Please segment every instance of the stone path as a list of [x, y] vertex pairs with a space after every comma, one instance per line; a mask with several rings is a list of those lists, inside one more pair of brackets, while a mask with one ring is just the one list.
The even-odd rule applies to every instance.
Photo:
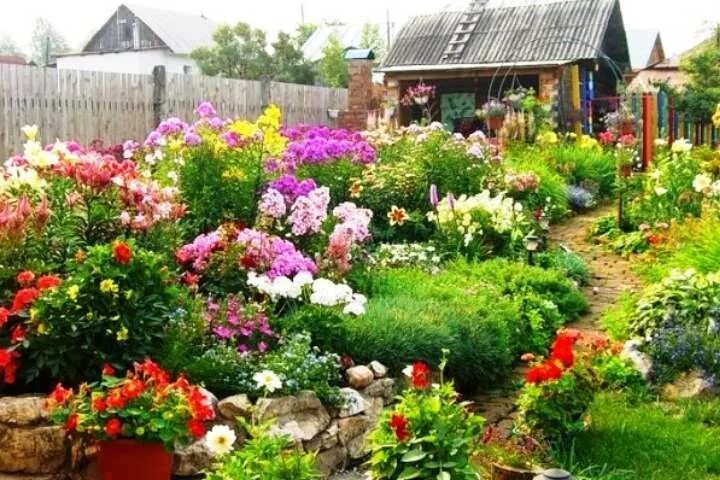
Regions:
[[[591, 273], [591, 282], [582, 289], [589, 303], [589, 311], [576, 321], [566, 326], [588, 333], [602, 332], [601, 326], [597, 323], [603, 313], [615, 305], [620, 295], [625, 291], [639, 291], [642, 287], [642, 282], [633, 274], [630, 261], [604, 250], [602, 246], [593, 244], [589, 239], [589, 230], [598, 219], [614, 212], [614, 206], [607, 206], [575, 216], [563, 223], [552, 227], [549, 237], [550, 246], [568, 248], [582, 257], [586, 262]], [[487, 425], [493, 425], [499, 432], [510, 432], [512, 427], [515, 401], [517, 389], [521, 386], [527, 367], [519, 366], [508, 383], [500, 389], [467, 398], [477, 406], [477, 413], [485, 417]], [[346, 473], [334, 476], [331, 480], [360, 480], [364, 478], [360, 473]]]

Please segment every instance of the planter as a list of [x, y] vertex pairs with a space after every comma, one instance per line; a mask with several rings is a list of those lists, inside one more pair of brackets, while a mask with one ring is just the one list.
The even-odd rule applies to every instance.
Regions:
[[486, 120], [489, 129], [494, 130], [498, 130], [503, 127], [502, 126], [504, 122], [504, 117], [487, 117]]
[[100, 480], [170, 480], [172, 472], [173, 457], [161, 443], [150, 443], [131, 440], [116, 440], [118, 441], [103, 442], [99, 443], [98, 464]]
[[517, 468], [494, 463], [491, 466], [491, 480], [533, 480], [538, 473], [537, 471]]
[[421, 105], [426, 105], [429, 101], [429, 96], [425, 95], [423, 96], [419, 96], [413, 97], [414, 102], [418, 105], [423, 106]]

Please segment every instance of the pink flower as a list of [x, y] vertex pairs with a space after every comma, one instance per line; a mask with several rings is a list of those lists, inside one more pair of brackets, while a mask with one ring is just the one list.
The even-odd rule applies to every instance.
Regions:
[[288, 222], [292, 227], [292, 233], [297, 236], [301, 236], [319, 232], [323, 223], [327, 217], [327, 210], [330, 200], [329, 188], [325, 187], [321, 187], [313, 190], [306, 195], [299, 197], [292, 206]]

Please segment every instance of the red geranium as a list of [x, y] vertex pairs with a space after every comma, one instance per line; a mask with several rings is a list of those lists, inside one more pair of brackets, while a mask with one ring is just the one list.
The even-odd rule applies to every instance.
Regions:
[[40, 277], [37, 281], [36, 286], [39, 290], [46, 290], [55, 287], [61, 284], [61, 279], [54, 275], [45, 275]]
[[599, 141], [604, 145], [610, 145], [614, 143], [615, 139], [615, 137], [613, 133], [609, 131], [604, 131], [599, 134]]
[[12, 355], [10, 351], [5, 349], [0, 349], [0, 368], [4, 368], [8, 365], [9, 365], [12, 360]]
[[105, 433], [111, 438], [115, 438], [121, 434], [122, 430], [122, 422], [117, 418], [111, 418], [106, 424], [105, 429]]
[[17, 276], [16, 279], [19, 284], [24, 287], [30, 285], [33, 281], [35, 278], [35, 274], [31, 271], [28, 270], [20, 272]]
[[73, 432], [77, 429], [78, 421], [78, 414], [76, 413], [72, 413], [68, 418], [65, 424], [65, 429], [69, 432]]
[[115, 376], [116, 372], [116, 371], [110, 363], [104, 363], [102, 367], [102, 375], [105, 376]]
[[121, 409], [125, 407], [127, 403], [127, 399], [122, 393], [122, 389], [114, 389], [109, 392], [107, 398], [106, 402], [108, 407], [114, 409]]
[[136, 398], [141, 395], [144, 390], [144, 383], [140, 380], [136, 379], [132, 379], [123, 385], [122, 390], [122, 396], [128, 400], [132, 400]]
[[393, 413], [390, 420], [390, 427], [393, 431], [398, 441], [403, 442], [407, 441], [410, 438], [411, 434], [409, 430], [409, 423], [406, 417], [399, 413]]
[[411, 376], [411, 383], [414, 388], [419, 389], [425, 389], [430, 387], [431, 383], [431, 372], [429, 368], [426, 363], [420, 362], [415, 362], [412, 367]]
[[108, 406], [105, 400], [101, 397], [97, 397], [92, 400], [92, 409], [96, 412], [101, 413], [107, 410]]
[[53, 391], [50, 396], [50, 399], [57, 405], [64, 405], [67, 401], [71, 399], [73, 395], [73, 390], [64, 388], [59, 382]]
[[39, 290], [35, 288], [23, 288], [17, 292], [13, 300], [13, 303], [11, 309], [11, 313], [16, 313], [23, 310], [35, 300], [39, 295]]
[[123, 242], [116, 242], [113, 247], [113, 256], [116, 262], [120, 264], [128, 264], [132, 259], [132, 252], [129, 245]]
[[526, 375], [526, 381], [529, 383], [537, 384], [552, 380], [556, 380], [561, 378], [563, 372], [555, 360], [546, 360], [544, 363], [537, 365], [530, 369]]
[[205, 435], [206, 431], [205, 425], [202, 421], [191, 419], [187, 423], [188, 430], [193, 437], [197, 439], [201, 438]]
[[7, 323], [10, 313], [8, 309], [3, 307], [0, 307], [0, 328], [1, 328]]
[[12, 329], [11, 333], [10, 342], [13, 344], [21, 343], [26, 339], [27, 331], [25, 327], [19, 324]]

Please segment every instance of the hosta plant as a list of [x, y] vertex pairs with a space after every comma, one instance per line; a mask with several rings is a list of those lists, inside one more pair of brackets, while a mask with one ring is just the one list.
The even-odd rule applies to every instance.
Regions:
[[431, 384], [431, 373], [428, 365], [418, 362], [409, 367], [410, 387], [400, 398], [394, 410], [385, 412], [371, 436], [372, 452], [370, 463], [373, 479], [381, 480], [428, 479], [450, 480], [455, 479], [480, 479], [479, 474], [470, 459], [481, 433], [484, 419], [466, 411], [466, 404], [457, 401], [457, 395], [451, 383]]

